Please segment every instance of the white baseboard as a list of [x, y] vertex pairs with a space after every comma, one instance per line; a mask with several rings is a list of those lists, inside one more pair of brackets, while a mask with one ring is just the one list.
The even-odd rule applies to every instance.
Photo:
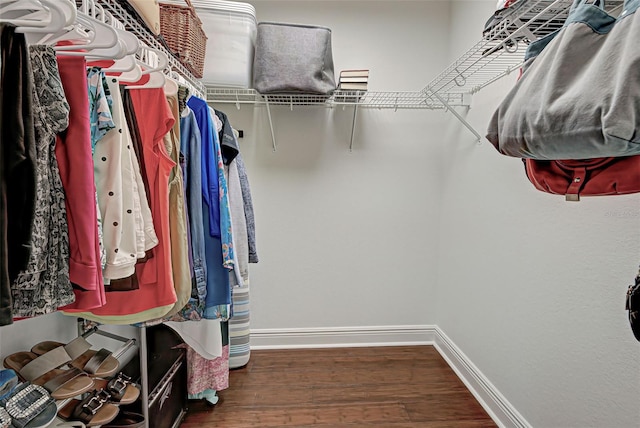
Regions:
[[436, 326], [435, 342], [435, 346], [438, 351], [491, 417], [500, 427], [509, 428], [531, 428], [531, 426], [515, 408], [499, 391], [489, 380], [440, 328]]
[[352, 347], [381, 346], [426, 345], [433, 345], [435, 338], [435, 326], [388, 326], [378, 327], [367, 327], [308, 328], [290, 329], [252, 329], [250, 339], [252, 349], [278, 349], [311, 348]]
[[277, 329], [251, 329], [251, 350], [266, 349], [326, 348], [378, 346], [428, 345], [434, 346], [495, 422], [502, 428], [530, 428], [532, 427], [487, 378], [451, 340], [439, 327], [430, 325], [411, 325], [407, 326], [384, 326], [362, 327]]

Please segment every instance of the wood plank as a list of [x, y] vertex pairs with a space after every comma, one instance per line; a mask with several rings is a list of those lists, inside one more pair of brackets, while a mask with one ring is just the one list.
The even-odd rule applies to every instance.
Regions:
[[[497, 426], [490, 418], [485, 420], [466, 421], [462, 422], [434, 421], [421, 422], [417, 424], [414, 422], [406, 422], [384, 423], [384, 428], [497, 428]], [[376, 424], [362, 423], [357, 423], [353, 424], [340, 424], [332, 426], [332, 428], [369, 428], [376, 427], [380, 428], [380, 426]], [[299, 428], [313, 428], [313, 425], [309, 425], [298, 427]]]
[[420, 402], [413, 402], [405, 403], [405, 407], [412, 421], [416, 422], [433, 421], [460, 421], [486, 419], [487, 415], [483, 408], [474, 399], [469, 391], [446, 394], [432, 394]]
[[231, 388], [220, 393], [221, 400], [225, 407], [229, 406], [234, 407], [243, 406], [247, 407], [254, 406], [292, 406], [311, 405], [317, 403], [313, 396], [313, 389], [306, 386], [291, 385], [290, 387], [284, 386], [268, 386], [263, 386], [248, 388]]
[[261, 385], [293, 385], [298, 384], [318, 386], [339, 385], [370, 384], [404, 383], [423, 382], [427, 380], [432, 380], [436, 382], [445, 380], [454, 381], [458, 378], [454, 374], [438, 369], [414, 367], [377, 368], [373, 367], [342, 369], [333, 365], [322, 370], [307, 371], [303, 370], [283, 370], [275, 379], [272, 371], [248, 372], [242, 375], [234, 376], [232, 384], [230, 378], [230, 384], [235, 387], [253, 387]]
[[[334, 426], [338, 424], [365, 423], [382, 424], [400, 422], [408, 422], [409, 418], [402, 404], [398, 403], [386, 403], [371, 405], [327, 405], [296, 408], [268, 407], [254, 408], [249, 410], [241, 409], [235, 413], [223, 414], [213, 418], [214, 422], [220, 426], [229, 427], [231, 423], [235, 427], [245, 426], [265, 428], [285, 426], [298, 427], [306, 425], [321, 426]], [[189, 414], [180, 427], [185, 428], [199, 428], [210, 419], [194, 414]]]
[[397, 383], [385, 385], [365, 385], [341, 386], [322, 388], [314, 388], [313, 393], [313, 401], [316, 403], [328, 403], [337, 400], [345, 402], [382, 402], [392, 400], [398, 400], [404, 403], [413, 402], [420, 402], [430, 397], [434, 394], [451, 394], [455, 393], [468, 392], [462, 382], [458, 382], [452, 383], [449, 379], [439, 382], [429, 381], [427, 385], [419, 382], [409, 384]]

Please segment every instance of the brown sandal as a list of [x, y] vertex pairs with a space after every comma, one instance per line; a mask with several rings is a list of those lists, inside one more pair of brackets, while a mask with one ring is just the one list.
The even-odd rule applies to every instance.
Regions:
[[118, 414], [119, 409], [116, 405], [109, 403], [109, 394], [103, 390], [96, 390], [91, 393], [81, 400], [74, 399], [69, 401], [63, 408], [58, 411], [58, 416], [68, 421], [79, 421], [83, 423], [87, 426], [96, 426], [108, 424], [115, 419]]
[[130, 378], [122, 373], [117, 373], [119, 374], [110, 380], [104, 379], [94, 379], [95, 387], [96, 390], [104, 389], [110, 396], [109, 401], [114, 404], [125, 405], [131, 404], [137, 400], [140, 394], [140, 390], [136, 386], [131, 383], [131, 378]]
[[49, 352], [57, 348], [61, 348], [65, 350], [68, 355], [71, 365], [83, 371], [92, 376], [104, 378], [109, 377], [116, 373], [119, 367], [119, 363], [117, 359], [113, 357], [111, 352], [103, 348], [99, 351], [91, 350], [91, 344], [86, 341], [83, 337], [79, 337], [66, 344], [54, 341], [47, 341], [36, 344], [31, 350], [34, 354], [41, 355]]
[[40, 356], [30, 352], [20, 352], [12, 354], [6, 357], [3, 362], [4, 366], [13, 370], [18, 374], [20, 378], [33, 384], [42, 386], [48, 391], [54, 399], [67, 399], [92, 389], [94, 384], [93, 380], [80, 370], [76, 368], [65, 369], [65, 370], [59, 368], [70, 362], [65, 352], [55, 350]]

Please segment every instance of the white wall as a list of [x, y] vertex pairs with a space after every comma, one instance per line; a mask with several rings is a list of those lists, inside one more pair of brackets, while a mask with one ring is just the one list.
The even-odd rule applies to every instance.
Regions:
[[[314, 107], [271, 107], [279, 150], [273, 153], [265, 108], [245, 106], [238, 112], [233, 105], [216, 105], [229, 114], [234, 127], [244, 130], [248, 136], [241, 141], [241, 149], [249, 171], [256, 212], [260, 264], [251, 267], [252, 329], [323, 327], [347, 327], [433, 324], [435, 320], [435, 295], [440, 181], [440, 149], [446, 116], [443, 112], [423, 111], [386, 111], [363, 109], [359, 110], [353, 152], [348, 151], [353, 109]], [[446, 43], [424, 43], [441, 38], [447, 30], [449, 4], [433, 2], [328, 2], [324, 1], [286, 2], [255, 1], [258, 20], [321, 25], [331, 27], [335, 69], [370, 68], [370, 90], [420, 90], [429, 76], [435, 76], [445, 65]]]
[[[637, 272], [640, 250], [640, 195], [587, 198], [578, 203], [564, 202], [565, 198], [537, 192], [526, 179], [521, 161], [502, 156], [487, 142], [480, 146], [474, 144], [472, 134], [454, 122], [446, 146], [445, 161], [449, 170], [445, 177], [440, 234], [437, 324], [463, 351], [534, 427], [605, 427], [618, 428], [637, 427], [640, 420], [637, 398], [640, 394], [640, 347], [631, 334], [624, 309], [625, 291]], [[495, 2], [487, 1], [483, 6], [475, 2], [454, 2], [452, 9], [452, 49], [465, 49], [478, 39], [463, 28], [480, 28]], [[515, 80], [510, 77], [481, 91], [474, 100], [467, 119], [482, 133], [493, 111]], [[482, 6], [487, 12], [483, 15], [477, 12]]]

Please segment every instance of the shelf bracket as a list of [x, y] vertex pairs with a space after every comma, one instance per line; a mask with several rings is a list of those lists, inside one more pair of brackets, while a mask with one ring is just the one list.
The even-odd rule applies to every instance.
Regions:
[[353, 114], [352, 127], [350, 141], [349, 151], [352, 152], [355, 129], [357, 114], [358, 108], [358, 104], [354, 104], [354, 110]]
[[468, 123], [464, 117], [463, 117], [450, 105], [440, 95], [433, 91], [430, 91], [432, 95], [438, 99], [442, 103], [446, 109], [452, 113], [466, 128], [476, 136], [477, 143], [480, 143], [482, 140], [482, 136], [474, 129], [472, 125]]
[[276, 152], [276, 141], [275, 137], [270, 108], [269, 99], [268, 101], [268, 96], [264, 96], [267, 113], [270, 129], [272, 140], [273, 152]]

